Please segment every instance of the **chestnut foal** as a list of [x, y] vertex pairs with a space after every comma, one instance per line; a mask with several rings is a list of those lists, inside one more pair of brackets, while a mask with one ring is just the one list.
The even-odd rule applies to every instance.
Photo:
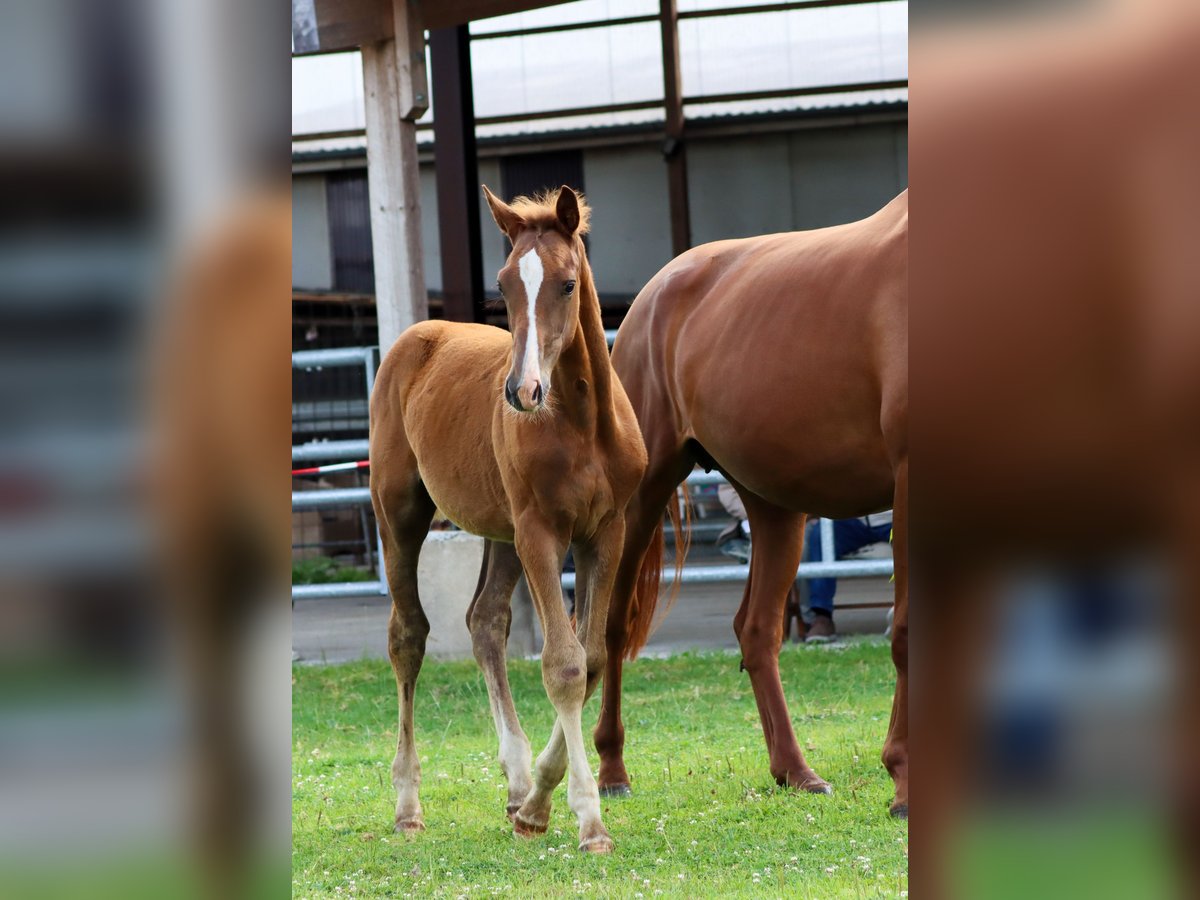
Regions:
[[[568, 803], [578, 818], [581, 851], [609, 852], [614, 844], [602, 823], [597, 784], [588, 764], [580, 716], [605, 667], [605, 626], [610, 594], [624, 539], [625, 506], [645, 471], [646, 455], [633, 409], [611, 368], [598, 299], [583, 244], [590, 210], [566, 185], [555, 194], [505, 204], [483, 187], [496, 222], [513, 246], [498, 279], [512, 333], [486, 325], [425, 321], [406, 330], [387, 354], [377, 374], [370, 410], [371, 489], [393, 603], [389, 627], [389, 653], [398, 686], [400, 732], [391, 776], [398, 795], [394, 825], [399, 832], [425, 828], [418, 796], [420, 766], [414, 744], [413, 695], [430, 628], [417, 595], [417, 558], [436, 506], [462, 529], [487, 538], [481, 583], [467, 615], [476, 658], [484, 671], [500, 746], [500, 761], [509, 783], [508, 811], [518, 835], [546, 832], [553, 791], [569, 768]], [[511, 616], [510, 597], [523, 568], [545, 636], [541, 668], [546, 692], [558, 715], [552, 735], [530, 778], [530, 746], [518, 720], [507, 681], [505, 651]], [[574, 548], [578, 584], [574, 630], [564, 606], [560, 577], [568, 545]]]

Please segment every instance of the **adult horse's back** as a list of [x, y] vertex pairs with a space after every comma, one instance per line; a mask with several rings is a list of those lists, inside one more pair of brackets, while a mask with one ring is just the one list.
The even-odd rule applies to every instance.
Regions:
[[869, 219], [833, 228], [718, 242], [694, 248], [665, 266], [638, 295], [620, 329], [612, 361], [638, 416], [650, 461], [644, 480], [627, 509], [624, 553], [610, 608], [604, 702], [595, 738], [601, 757], [600, 788], [614, 794], [628, 790], [619, 708], [622, 658], [634, 656], [646, 640], [655, 611], [663, 550], [661, 514], [694, 464], [720, 469], [741, 494], [754, 535], [749, 579], [734, 625], [757, 701], [774, 777], [782, 784], [825, 793], [830, 787], [806, 764], [791, 726], [778, 673], [783, 603], [799, 562], [806, 513], [843, 519], [895, 507], [896, 608], [893, 643], [898, 689], [883, 759], [896, 782], [895, 814], [907, 812], [907, 191]]

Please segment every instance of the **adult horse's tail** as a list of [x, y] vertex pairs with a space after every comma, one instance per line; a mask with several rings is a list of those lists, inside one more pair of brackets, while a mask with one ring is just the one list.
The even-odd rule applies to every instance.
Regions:
[[[626, 634], [625, 658], [632, 661], [646, 644], [653, 629], [660, 593], [665, 547], [664, 527], [660, 517], [643, 560], [628, 610]], [[690, 545], [691, 505], [686, 488], [676, 492], [667, 508], [675, 539], [675, 575], [663, 614], [669, 610], [677, 598], [681, 585], [681, 572]]]

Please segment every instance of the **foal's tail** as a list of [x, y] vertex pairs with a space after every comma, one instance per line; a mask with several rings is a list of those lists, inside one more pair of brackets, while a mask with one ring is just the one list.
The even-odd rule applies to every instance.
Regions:
[[[626, 636], [625, 659], [633, 660], [645, 645], [652, 631], [659, 598], [665, 547], [664, 525], [660, 519], [644, 556], [628, 610]], [[667, 508], [675, 539], [675, 575], [664, 610], [664, 616], [676, 600], [681, 586], [681, 575], [685, 558], [690, 547], [692, 508], [688, 492], [685, 488], [676, 492]]]

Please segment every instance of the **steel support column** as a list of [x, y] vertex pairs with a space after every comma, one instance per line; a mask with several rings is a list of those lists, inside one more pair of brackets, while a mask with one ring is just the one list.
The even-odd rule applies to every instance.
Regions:
[[438, 222], [445, 318], [457, 321], [484, 321], [483, 265], [479, 207], [479, 184], [476, 148], [469, 29], [466, 25], [430, 31], [432, 87], [436, 108], [434, 120], [434, 152], [437, 189]]
[[673, 255], [677, 256], [691, 247], [691, 240], [682, 90], [678, 37], [678, 13], [676, 0], [660, 0], [660, 17], [664, 85], [665, 135], [662, 151], [667, 166], [671, 230]]

